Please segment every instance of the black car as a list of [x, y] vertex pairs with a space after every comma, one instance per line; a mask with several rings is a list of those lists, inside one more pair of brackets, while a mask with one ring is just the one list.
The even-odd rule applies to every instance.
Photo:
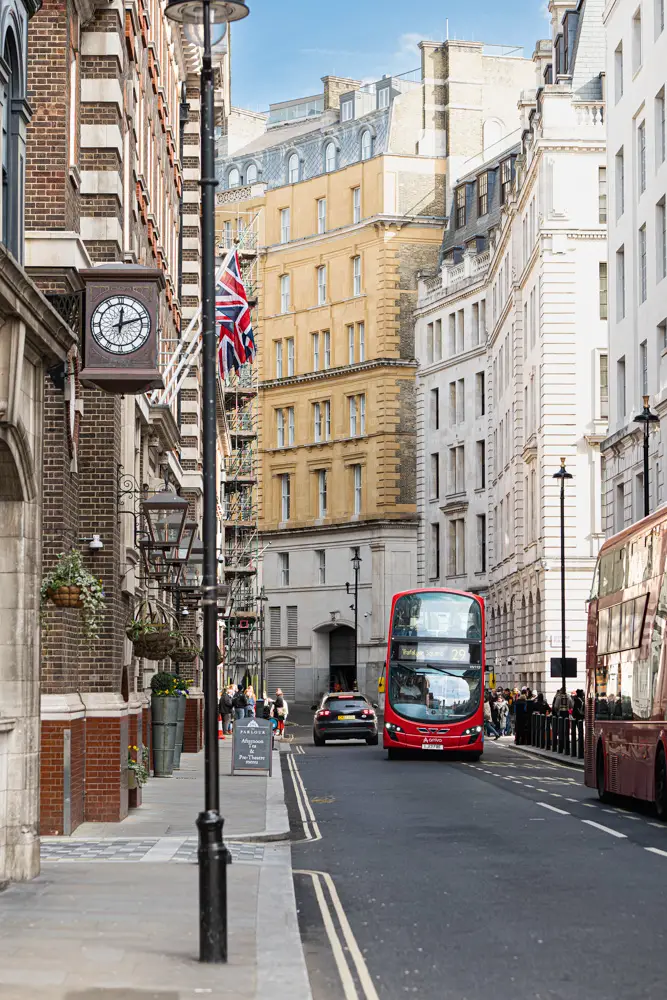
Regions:
[[377, 717], [373, 706], [366, 697], [356, 692], [334, 692], [324, 696], [315, 714], [313, 729], [313, 741], [316, 746], [323, 746], [327, 740], [340, 740], [353, 739], [364, 740], [370, 745], [378, 745], [378, 728]]

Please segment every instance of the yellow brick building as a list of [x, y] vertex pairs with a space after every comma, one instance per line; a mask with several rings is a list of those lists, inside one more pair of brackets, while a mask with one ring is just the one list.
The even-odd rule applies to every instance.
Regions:
[[[439, 83], [451, 61], [449, 46], [422, 42], [422, 67], [413, 73], [362, 86], [356, 81], [325, 76], [323, 94], [273, 106], [261, 134], [226, 156], [219, 166], [218, 228], [222, 247], [231, 245], [240, 227], [254, 225], [261, 245], [257, 295], [261, 429], [259, 444], [260, 528], [264, 549], [264, 583], [266, 591], [266, 658], [269, 687], [280, 684], [289, 696], [310, 701], [334, 682], [372, 690], [382, 667], [389, 605], [394, 592], [416, 584], [416, 514], [414, 309], [418, 274], [436, 268], [446, 215], [447, 120]], [[356, 647], [353, 555], [361, 556], [358, 586]], [[482, 61], [481, 45], [455, 52]], [[484, 125], [480, 111], [476, 142], [478, 147]]]

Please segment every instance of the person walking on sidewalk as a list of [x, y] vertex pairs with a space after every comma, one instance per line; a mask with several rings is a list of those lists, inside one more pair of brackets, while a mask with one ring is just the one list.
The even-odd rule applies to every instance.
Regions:
[[223, 735], [229, 735], [232, 729], [233, 705], [233, 688], [229, 686], [223, 690], [219, 703], [219, 712], [222, 722]]
[[245, 717], [255, 718], [255, 713], [256, 699], [253, 688], [251, 685], [246, 688], [245, 693], [246, 700], [247, 702], [245, 710]]
[[240, 687], [233, 696], [233, 705], [236, 721], [240, 720], [244, 717], [247, 704], [246, 694]]
[[555, 715], [561, 716], [565, 716], [569, 715], [569, 710], [573, 707], [572, 702], [564, 688], [560, 688], [557, 692], [554, 698], [552, 706], [552, 710]]
[[509, 706], [501, 691], [497, 696], [496, 705], [497, 718], [498, 720], [497, 727], [500, 735], [506, 735], [507, 727], [509, 716]]
[[500, 734], [493, 724], [492, 716], [491, 703], [488, 694], [484, 703], [484, 724], [486, 735], [490, 737], [493, 736], [496, 740], [500, 738]]
[[281, 689], [279, 687], [276, 691], [276, 696], [273, 705], [273, 714], [277, 721], [277, 729], [278, 735], [281, 739], [284, 734], [285, 724], [288, 714], [288, 705]]

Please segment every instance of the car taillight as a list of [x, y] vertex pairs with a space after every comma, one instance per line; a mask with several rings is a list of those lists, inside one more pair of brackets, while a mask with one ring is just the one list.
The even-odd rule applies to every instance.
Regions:
[[369, 709], [363, 709], [361, 713], [362, 717], [373, 717], [374, 715], [374, 711]]
[[331, 715], [331, 712], [328, 710], [322, 710], [318, 712], [317, 717], [320, 718], [326, 717]]

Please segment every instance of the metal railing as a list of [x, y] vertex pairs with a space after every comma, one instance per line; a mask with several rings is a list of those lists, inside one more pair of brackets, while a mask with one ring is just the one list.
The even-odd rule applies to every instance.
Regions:
[[550, 752], [579, 759], [584, 759], [584, 720], [575, 720], [569, 716], [534, 714], [531, 717], [530, 745]]

